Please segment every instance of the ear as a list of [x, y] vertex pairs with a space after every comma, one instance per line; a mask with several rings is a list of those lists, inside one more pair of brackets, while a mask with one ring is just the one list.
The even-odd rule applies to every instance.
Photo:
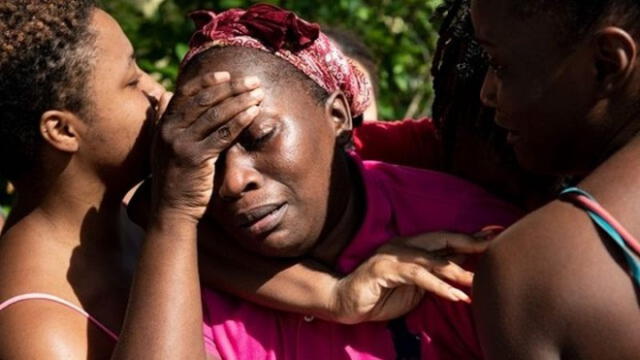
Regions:
[[611, 26], [598, 31], [594, 36], [594, 50], [597, 79], [600, 85], [600, 94], [604, 97], [610, 95], [626, 85], [637, 66], [637, 46], [635, 41], [631, 35], [621, 28]]
[[81, 124], [81, 120], [74, 114], [66, 111], [51, 110], [46, 112], [41, 116], [40, 123], [40, 132], [45, 141], [51, 146], [59, 150], [59, 151], [71, 153], [77, 151], [79, 147], [78, 129], [75, 128]]
[[344, 136], [343, 134], [348, 134], [353, 128], [353, 124], [349, 106], [345, 96], [342, 92], [338, 90], [329, 96], [325, 103], [325, 111], [333, 126], [337, 137]]

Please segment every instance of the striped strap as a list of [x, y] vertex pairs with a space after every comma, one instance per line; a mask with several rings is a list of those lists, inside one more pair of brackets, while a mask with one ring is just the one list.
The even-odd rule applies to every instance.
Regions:
[[628, 264], [629, 272], [635, 280], [638, 286], [640, 286], [640, 242], [621, 224], [589, 194], [583, 190], [574, 187], [564, 190], [560, 195], [569, 196], [573, 203], [586, 210], [593, 222], [612, 238], [617, 245], [621, 248]]
[[49, 294], [39, 293], [29, 293], [13, 297], [1, 303], [0, 304], [0, 312], [10, 306], [20, 302], [34, 300], [42, 300], [54, 302], [62, 305], [73, 310], [87, 318], [92, 323], [105, 332], [111, 338], [116, 341], [118, 340], [118, 336], [104, 325], [85, 311], [85, 310], [70, 302], [55, 296]]

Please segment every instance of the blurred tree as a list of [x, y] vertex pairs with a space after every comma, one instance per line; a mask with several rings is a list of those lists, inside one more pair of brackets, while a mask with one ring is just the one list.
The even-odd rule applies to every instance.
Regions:
[[[266, 2], [293, 10], [306, 19], [334, 27], [347, 29], [362, 37], [379, 60], [380, 95], [379, 108], [382, 119], [397, 119], [429, 115], [432, 98], [431, 80], [429, 70], [437, 36], [437, 30], [440, 20], [437, 9], [443, 0], [405, 0], [401, 1], [381, 0], [338, 0], [330, 1], [308, 0], [275, 0]], [[219, 11], [234, 7], [246, 7], [259, 2], [248, 0], [111, 0], [105, 3], [105, 8], [119, 20], [137, 50], [141, 67], [154, 74], [168, 87], [172, 87], [177, 74], [179, 61], [187, 49], [186, 45], [193, 27], [186, 18], [187, 12], [205, 7]]]

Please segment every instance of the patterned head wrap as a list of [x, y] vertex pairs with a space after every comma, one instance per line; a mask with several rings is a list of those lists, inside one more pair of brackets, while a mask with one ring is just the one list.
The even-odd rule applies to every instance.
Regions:
[[195, 56], [211, 48], [233, 46], [256, 49], [269, 52], [290, 63], [330, 94], [338, 90], [344, 92], [354, 117], [361, 116], [369, 104], [371, 87], [366, 78], [352, 63], [320, 30], [319, 26], [302, 20], [292, 12], [286, 11], [275, 6], [264, 4], [257, 4], [245, 10], [233, 9], [217, 14], [211, 11], [201, 10], [194, 12], [190, 15], [196, 26], [196, 31], [190, 41], [190, 49], [182, 63], [182, 68]]

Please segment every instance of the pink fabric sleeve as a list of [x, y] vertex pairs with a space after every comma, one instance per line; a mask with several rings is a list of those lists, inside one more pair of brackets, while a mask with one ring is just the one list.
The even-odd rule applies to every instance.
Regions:
[[390, 122], [379, 122], [365, 123], [354, 131], [354, 143], [355, 151], [363, 160], [373, 160], [425, 169], [437, 169], [441, 166], [440, 161], [440, 140], [432, 120], [428, 118], [418, 120], [407, 119], [409, 120]]

